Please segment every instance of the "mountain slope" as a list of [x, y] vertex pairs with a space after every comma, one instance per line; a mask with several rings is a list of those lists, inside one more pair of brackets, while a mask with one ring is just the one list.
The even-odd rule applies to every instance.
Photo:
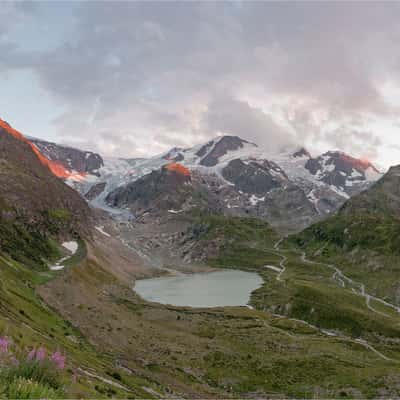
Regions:
[[[219, 197], [218, 206], [219, 212], [243, 216], [252, 216], [262, 218], [284, 233], [298, 231], [334, 212], [350, 197], [369, 187], [373, 182], [382, 176], [370, 162], [356, 159], [341, 152], [328, 152], [314, 159], [305, 148], [302, 148], [273, 156], [265, 150], [236, 136], [223, 136], [189, 149], [174, 148], [165, 153], [151, 158], [126, 160], [118, 159], [102, 159], [97, 155], [52, 144], [34, 141], [50, 159], [56, 160], [71, 169], [72, 163], [78, 171], [85, 170], [83, 180], [67, 181], [87, 198], [94, 207], [102, 208], [121, 219], [130, 217], [121, 207], [120, 201], [115, 201], [114, 194], [118, 192], [118, 199], [132, 197], [122, 191], [131, 192], [134, 182], [154, 171], [161, 171], [163, 167], [169, 164], [178, 163], [188, 169], [197, 183], [192, 189], [210, 193], [210, 197]], [[87, 156], [94, 164], [85, 162]], [[129, 208], [129, 204], [125, 201], [123, 206]], [[155, 210], [156, 201], [151, 208]]]
[[[120, 224], [103, 219], [107, 227], [97, 226], [93, 236], [87, 240], [87, 255], [71, 268], [52, 274], [27, 268], [0, 253], [0, 333], [10, 335], [19, 351], [41, 344], [52, 350], [66, 351], [68, 368], [63, 373], [70, 398], [197, 398], [278, 398], [399, 397], [399, 326], [397, 316], [388, 318], [370, 310], [355, 293], [332, 284], [329, 272], [308, 264], [292, 249], [280, 249], [277, 234], [269, 225], [254, 218], [233, 218], [222, 214], [240, 212], [247, 208], [233, 207], [247, 200], [259, 205], [266, 189], [266, 196], [287, 196], [288, 207], [296, 212], [293, 190], [304, 199], [307, 195], [273, 162], [230, 159], [229, 151], [222, 167], [231, 166], [229, 179], [236, 181], [228, 183], [217, 173], [221, 165], [193, 168], [168, 160], [153, 172], [143, 160], [117, 161], [131, 170], [127, 179], [141, 168], [142, 176], [111, 192], [109, 202], [123, 208], [129, 207], [139, 218]], [[50, 171], [51, 162], [33, 149], [30, 143], [6, 131], [0, 131], [0, 151], [1, 214], [10, 228], [23, 230], [9, 241], [15, 244], [19, 238], [27, 238], [26, 246], [31, 250], [52, 238], [64, 238], [85, 233], [90, 214], [84, 201]], [[197, 309], [149, 303], [140, 298], [132, 289], [132, 281], [156, 272], [139, 262], [128, 249], [132, 242], [125, 240], [124, 266], [118, 257], [124, 246], [118, 247], [118, 237], [136, 223], [147, 230], [146, 218], [152, 219], [154, 228], [140, 248], [154, 253], [151, 242], [160, 248], [171, 239], [189, 256], [217, 267], [246, 269], [260, 273], [265, 284], [252, 294], [251, 305], [257, 309], [243, 307]], [[164, 235], [162, 222], [167, 218], [177, 228], [175, 237]], [[216, 175], [205, 175], [203, 168], [215, 168]], [[46, 248], [37, 247], [37, 255], [46, 256]], [[310, 311], [312, 325], [306, 321], [305, 311]], [[206, 214], [220, 207], [222, 212], [218, 215]], [[179, 219], [187, 223], [184, 230], [178, 224]]]
[[100, 155], [89, 151], [84, 151], [73, 148], [34, 138], [30, 138], [30, 140], [40, 151], [46, 158], [54, 162], [61, 164], [68, 172], [71, 176], [78, 174], [83, 176], [87, 174], [91, 174], [95, 175], [98, 174], [98, 170], [104, 165], [104, 161]]
[[58, 238], [69, 238], [75, 235], [84, 235], [89, 229], [90, 209], [78, 194], [54, 174], [61, 171], [58, 164], [54, 164], [45, 157], [21, 134], [2, 121], [0, 126], [0, 249], [19, 259], [27, 258], [40, 263], [41, 257], [40, 253], [46, 254], [51, 252], [51, 247], [48, 241], [51, 237]]
[[363, 282], [371, 292], [399, 305], [400, 303], [400, 285], [397, 280], [400, 270], [400, 165], [391, 168], [385, 176], [369, 189], [355, 196], [345, 203], [336, 215], [312, 226], [290, 239], [312, 254], [327, 259], [339, 265], [351, 278]]
[[[119, 161], [113, 174], [111, 164], [106, 173], [100, 168], [100, 176], [96, 181], [82, 186], [81, 193], [87, 192], [94, 205], [104, 207], [112, 197], [107, 195], [117, 188], [120, 194], [131, 183], [154, 170], [158, 170], [169, 163], [179, 163], [189, 169], [193, 176], [201, 177], [199, 181], [205, 190], [214, 193], [224, 205], [223, 212], [243, 216], [248, 215], [261, 218], [271, 223], [276, 228], [283, 232], [297, 231], [335, 211], [351, 196], [369, 187], [374, 180], [378, 179], [381, 175], [372, 164], [358, 160], [339, 152], [329, 152], [315, 159], [304, 149], [271, 157], [256, 145], [233, 136], [225, 136], [191, 149], [183, 149], [175, 148], [160, 156], [145, 160], [125, 161], [125, 168], [121, 168], [123, 161]], [[113, 206], [119, 206], [114, 201]]]

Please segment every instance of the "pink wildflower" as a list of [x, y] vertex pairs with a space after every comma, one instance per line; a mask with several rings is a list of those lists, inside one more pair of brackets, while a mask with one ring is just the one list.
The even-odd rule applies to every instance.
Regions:
[[18, 359], [14, 356], [11, 358], [11, 361], [14, 365], [18, 367], [20, 363]]
[[0, 337], [0, 353], [6, 353], [8, 352], [8, 348], [10, 344], [10, 340], [5, 337]]
[[65, 368], [65, 362], [66, 358], [58, 351], [52, 355], [51, 360], [53, 361], [57, 368], [61, 370]]
[[36, 361], [43, 361], [46, 357], [46, 352], [45, 348], [41, 347], [39, 347], [39, 348], [36, 352]]
[[28, 353], [27, 360], [32, 361], [35, 357], [36, 353], [36, 349], [34, 348]]

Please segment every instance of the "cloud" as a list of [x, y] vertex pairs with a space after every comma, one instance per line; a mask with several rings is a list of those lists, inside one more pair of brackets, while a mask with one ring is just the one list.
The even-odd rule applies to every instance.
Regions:
[[296, 143], [295, 138], [290, 130], [279, 125], [274, 121], [272, 117], [264, 112], [260, 108], [252, 107], [246, 102], [235, 99], [225, 96], [221, 96], [214, 99], [210, 104], [207, 112], [204, 117], [205, 130], [214, 134], [222, 134], [233, 135], [245, 138], [264, 147], [272, 153], [280, 151], [289, 146], [294, 146]]
[[378, 157], [379, 149], [383, 144], [382, 140], [375, 134], [369, 131], [362, 131], [355, 129], [349, 128], [345, 126], [340, 127], [331, 131], [325, 135], [325, 139], [332, 147], [355, 155], [359, 157], [374, 160]]
[[[78, 2], [70, 6], [66, 3], [38, 5], [35, 10], [24, 9], [26, 3], [5, 3], [9, 10], [0, 14], [29, 16], [38, 27], [51, 21], [70, 27], [69, 32], [57, 31], [56, 41], [41, 46], [33, 42], [30, 50], [21, 32], [17, 35], [9, 25], [1, 28], [2, 71], [20, 69], [33, 71], [43, 87], [64, 110], [53, 123], [59, 138], [70, 143], [83, 142], [110, 155], [140, 156], [165, 150], [173, 144], [188, 146], [206, 140], [218, 133], [230, 133], [263, 144], [272, 149], [296, 143], [309, 144], [318, 143], [320, 147], [337, 146], [350, 152], [359, 151], [362, 135], [377, 136], [365, 126], [372, 115], [391, 118], [400, 111], [393, 105], [388, 105], [379, 87], [388, 80], [400, 85], [398, 52], [400, 3], [280, 2]], [[35, 38], [36, 42], [48, 40], [42, 35]], [[378, 141], [371, 147], [381, 147]]]

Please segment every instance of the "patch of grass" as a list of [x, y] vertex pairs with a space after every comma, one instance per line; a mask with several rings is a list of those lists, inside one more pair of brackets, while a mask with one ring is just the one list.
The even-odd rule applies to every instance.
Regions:
[[267, 223], [255, 218], [227, 217], [222, 215], [200, 214], [196, 215], [191, 229], [197, 237], [198, 242], [195, 246], [204, 247], [210, 243], [216, 247], [216, 256], [210, 257], [206, 262], [213, 267], [226, 268], [232, 268], [253, 269], [269, 263], [274, 263], [279, 261], [279, 257], [264, 249], [271, 247], [278, 240], [279, 236]]
[[400, 272], [400, 224], [398, 220], [388, 215], [378, 214], [337, 215], [310, 227], [301, 233], [290, 237], [287, 241], [288, 245], [296, 246], [306, 251], [312, 257], [319, 261], [338, 265], [345, 274], [356, 281], [364, 283], [368, 292], [391, 302], [396, 302], [398, 290], [397, 277]]
[[278, 236], [268, 223], [255, 218], [233, 217], [228, 217], [221, 215], [200, 214], [197, 218], [195, 223], [200, 226], [204, 226], [203, 233], [200, 237], [200, 240], [212, 240], [221, 238], [229, 243], [240, 242], [255, 243], [263, 242], [264, 245], [271, 244]]
[[50, 259], [54, 259], [60, 256], [60, 252], [51, 239], [45, 235], [36, 227], [28, 227], [22, 224], [13, 224], [0, 220], [0, 247], [2, 251], [6, 253], [15, 260], [36, 269], [43, 269], [46, 265], [46, 260]]
[[19, 378], [14, 379], [11, 383], [7, 385], [3, 393], [6, 398], [13, 399], [61, 399], [66, 397], [63, 391], [59, 389], [56, 390], [48, 385], [40, 383], [31, 379], [27, 379], [22, 377], [17, 377]]
[[36, 360], [21, 360], [14, 366], [4, 368], [1, 374], [2, 379], [12, 385], [17, 380], [22, 379], [25, 381], [30, 381], [52, 389], [61, 393], [62, 389], [61, 374], [59, 370], [55, 368], [55, 365], [48, 360], [44, 360], [40, 362]]
[[298, 246], [315, 249], [324, 245], [330, 246], [325, 251], [326, 255], [328, 251], [333, 252], [345, 251], [348, 252], [352, 251], [355, 247], [371, 251], [375, 251], [381, 254], [390, 255], [400, 255], [400, 224], [398, 220], [388, 215], [376, 214], [365, 214], [347, 215], [339, 214], [324, 221], [311, 226], [299, 234], [293, 236], [288, 240]]

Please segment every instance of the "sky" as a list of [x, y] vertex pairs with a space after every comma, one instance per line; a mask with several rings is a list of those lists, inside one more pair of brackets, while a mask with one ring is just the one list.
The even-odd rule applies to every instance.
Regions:
[[154, 1], [138, 2], [95, 1], [3, 2], [0, 8], [0, 117], [25, 134], [98, 152], [106, 156], [135, 157], [151, 156], [175, 147], [190, 147], [220, 135], [236, 135], [259, 144], [272, 154], [303, 145], [315, 155], [328, 150], [341, 150], [358, 157], [367, 158], [384, 167], [400, 163], [400, 2], [288, 2], [223, 1], [191, 2]]

